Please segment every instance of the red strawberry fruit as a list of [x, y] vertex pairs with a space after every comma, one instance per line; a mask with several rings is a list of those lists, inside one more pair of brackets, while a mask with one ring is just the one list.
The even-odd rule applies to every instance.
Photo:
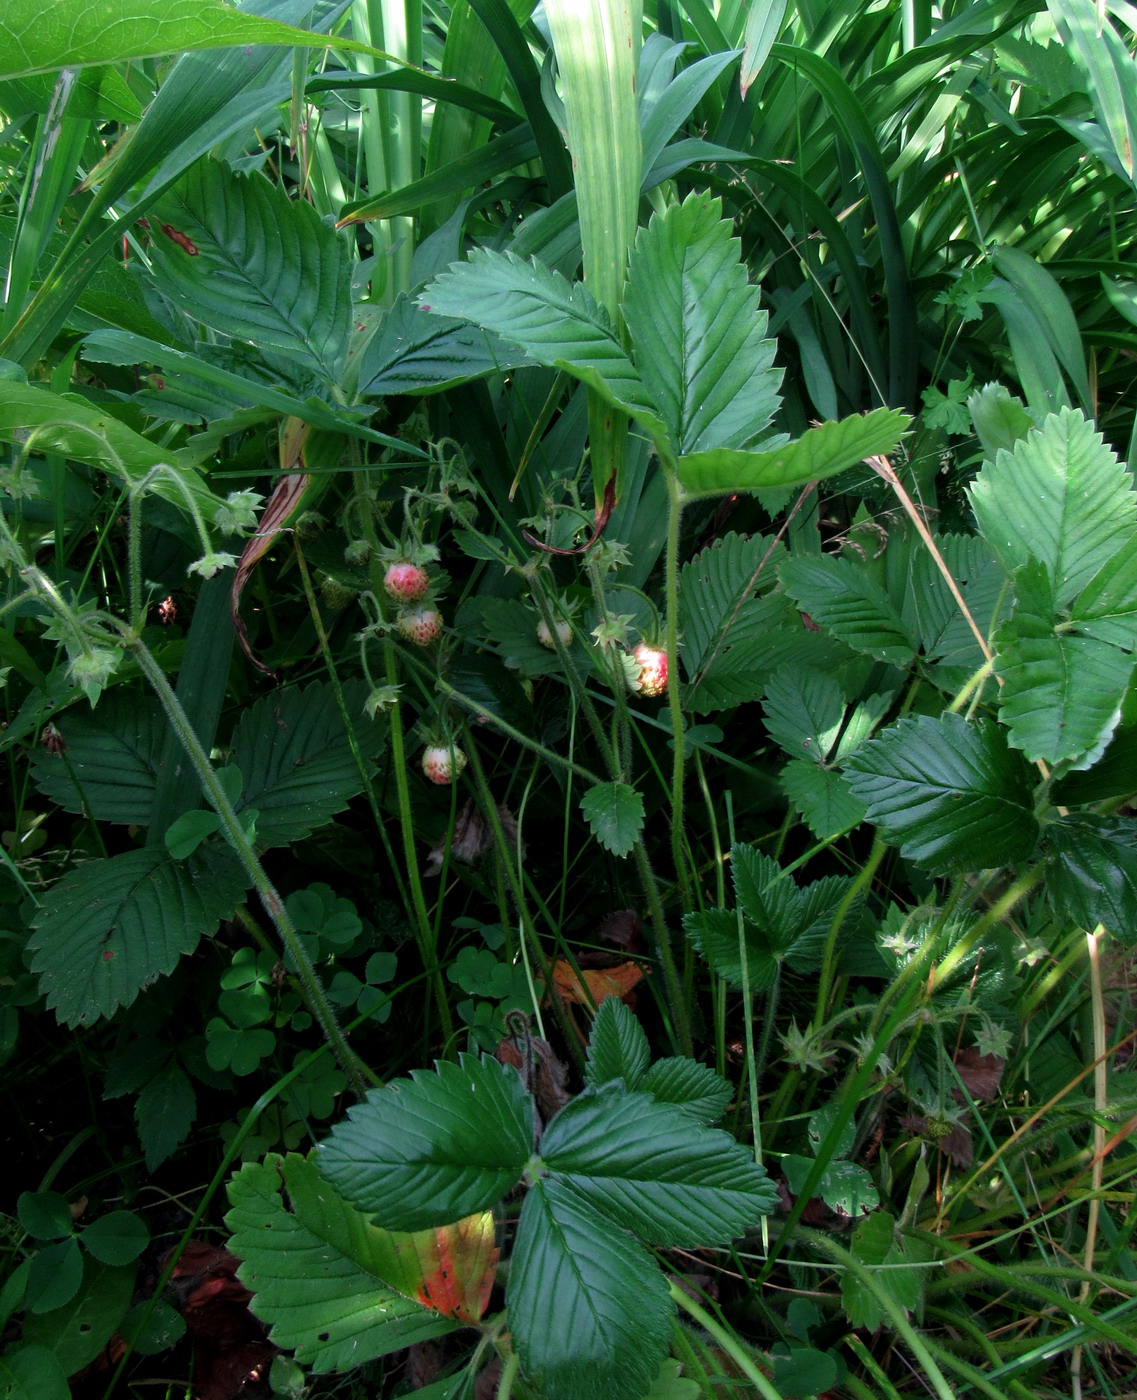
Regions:
[[655, 697], [660, 695], [666, 690], [668, 675], [668, 661], [666, 652], [642, 642], [632, 650], [632, 657], [639, 667], [638, 686], [638, 693], [647, 697]]
[[438, 640], [442, 634], [443, 622], [440, 612], [433, 608], [419, 608], [401, 610], [396, 618], [396, 626], [403, 637], [417, 645], [425, 647]]
[[461, 773], [468, 761], [465, 753], [457, 747], [446, 747], [439, 745], [428, 745], [423, 753], [421, 763], [423, 773], [433, 783], [439, 785], [449, 785]]
[[387, 593], [392, 600], [403, 603], [416, 602], [426, 594], [429, 586], [429, 578], [426, 570], [419, 565], [408, 561], [391, 563], [386, 570], [384, 578], [384, 586]]

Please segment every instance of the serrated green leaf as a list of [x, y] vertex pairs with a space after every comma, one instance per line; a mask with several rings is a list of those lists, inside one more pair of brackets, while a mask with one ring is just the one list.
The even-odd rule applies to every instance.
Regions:
[[136, 1260], [149, 1243], [150, 1233], [145, 1221], [133, 1212], [118, 1210], [101, 1217], [93, 1222], [82, 1231], [80, 1238], [83, 1245], [95, 1258], [110, 1266], [124, 1266]]
[[589, 1088], [567, 1104], [550, 1123], [541, 1142], [540, 1154], [545, 1167], [605, 1218], [650, 1243], [670, 1247], [725, 1243], [743, 1232], [774, 1207], [777, 1195], [765, 1172], [748, 1151], [726, 1134], [699, 1126], [677, 1108], [641, 1093], [628, 1093], [613, 1085], [599, 1089]]
[[817, 763], [823, 762], [836, 742], [845, 710], [844, 698], [833, 676], [814, 668], [797, 664], [782, 667], [769, 679], [763, 699], [764, 721], [770, 735], [791, 758], [811, 757]]
[[601, 1001], [590, 1032], [584, 1077], [585, 1083], [594, 1086], [619, 1078], [629, 1090], [635, 1088], [647, 1069], [650, 1058], [650, 1049], [647, 1037], [637, 1018], [619, 998], [612, 996]]
[[[260, 847], [287, 846], [328, 822], [362, 790], [363, 782], [331, 686], [316, 682], [308, 687], [284, 690], [262, 698], [244, 711], [233, 734], [231, 760], [245, 776], [244, 793], [237, 812], [254, 809], [259, 813], [256, 829]], [[362, 718], [367, 686], [353, 682], [343, 688], [347, 712], [356, 722], [355, 737], [361, 754], [369, 764], [382, 749], [386, 736], [386, 724]]]
[[153, 232], [150, 249], [154, 275], [161, 290], [190, 318], [234, 339], [283, 356], [316, 373], [327, 384], [339, 383], [346, 355], [350, 325], [350, 253], [346, 240], [322, 220], [311, 203], [290, 199], [286, 191], [258, 173], [240, 177], [222, 163], [207, 157], [194, 163], [174, 188], [164, 195], [149, 218]]
[[159, 703], [130, 693], [111, 691], [95, 711], [84, 705], [71, 707], [53, 720], [65, 745], [60, 752], [38, 749], [31, 756], [32, 777], [40, 791], [65, 811], [92, 816], [95, 820], [142, 826], [148, 826], [157, 772], [167, 728]]
[[796, 486], [820, 480], [852, 467], [871, 455], [888, 455], [896, 449], [910, 419], [896, 410], [880, 408], [865, 414], [825, 423], [810, 429], [794, 441], [772, 450], [753, 453], [722, 448], [688, 454], [678, 460], [678, 479], [687, 498], [734, 492]]
[[923, 716], [902, 720], [857, 750], [846, 766], [846, 777], [854, 796], [866, 805], [868, 819], [878, 825], [884, 838], [899, 845], [904, 856], [939, 874], [992, 868], [1028, 857], [1037, 839], [1038, 825], [1033, 812], [1029, 770], [1021, 756], [1009, 749], [1000, 730], [992, 724], [970, 725], [958, 715], [945, 714], [937, 718]]
[[173, 861], [163, 848], [151, 847], [83, 864], [53, 886], [40, 905], [28, 946], [34, 953], [30, 969], [38, 974], [47, 1005], [66, 1026], [87, 1025], [132, 1002], [145, 985], [172, 970], [181, 956], [194, 950], [200, 938], [214, 933], [221, 919], [231, 914], [245, 892], [247, 876], [229, 848], [216, 846], [200, 850], [183, 865]]
[[787, 798], [801, 814], [807, 826], [819, 840], [826, 840], [853, 828], [865, 819], [865, 805], [853, 795], [843, 774], [833, 769], [821, 768], [811, 760], [796, 759], [786, 764], [780, 775], [780, 783]]
[[701, 552], [682, 569], [680, 586], [681, 658], [689, 682], [684, 695], [684, 708], [699, 714], [759, 699], [771, 675], [782, 666], [796, 661], [823, 667], [849, 655], [845, 649], [824, 635], [806, 629], [797, 610], [781, 592], [755, 597], [755, 587], [773, 588], [777, 562], [784, 557], [784, 546], [761, 536], [748, 538], [730, 534]]
[[465, 1053], [457, 1065], [440, 1061], [433, 1072], [423, 1070], [369, 1094], [317, 1149], [319, 1170], [341, 1193], [389, 1230], [415, 1231], [447, 1224], [494, 1205], [519, 1179], [532, 1149], [532, 1105], [515, 1070]]
[[83, 1260], [83, 1277], [76, 1293], [57, 1311], [28, 1316], [24, 1324], [24, 1339], [48, 1347], [68, 1375], [72, 1376], [91, 1363], [112, 1337], [126, 1313], [134, 1287], [135, 1267], [117, 1268], [96, 1259]]
[[1009, 573], [1036, 557], [1046, 567], [1059, 608], [1069, 604], [1137, 530], [1137, 496], [1127, 471], [1090, 422], [1075, 410], [1065, 409], [1048, 417], [1010, 452], [1000, 450], [994, 463], [987, 463], [970, 488], [972, 503], [981, 532]]
[[511, 1264], [507, 1301], [512, 1335], [525, 1375], [551, 1400], [581, 1400], [581, 1396], [604, 1396], [608, 1400], [640, 1400], [651, 1384], [665, 1355], [673, 1309], [664, 1277], [654, 1261], [632, 1238], [600, 1217], [566, 1183], [548, 1177], [535, 1181], [524, 1201]]
[[196, 1095], [189, 1076], [171, 1059], [142, 1089], [135, 1104], [135, 1119], [148, 1170], [152, 1171], [171, 1156], [187, 1135], [196, 1115]]
[[385, 1287], [377, 1270], [393, 1256], [391, 1235], [371, 1224], [336, 1193], [306, 1159], [291, 1154], [284, 1159], [271, 1155], [264, 1164], [248, 1163], [227, 1184], [231, 1208], [225, 1218], [232, 1235], [230, 1247], [243, 1261], [237, 1275], [254, 1293], [253, 1309], [271, 1326], [270, 1339], [318, 1372], [351, 1368], [379, 1356], [453, 1331], [457, 1324]]
[[968, 409], [986, 459], [993, 461], [1000, 450], [1010, 450], [1035, 427], [1035, 420], [1019, 399], [1011, 395], [1005, 387], [996, 383], [988, 383], [968, 398]]
[[639, 232], [630, 256], [622, 310], [632, 336], [636, 365], [650, 397], [659, 410], [674, 450], [681, 455], [717, 448], [745, 448], [757, 443], [767, 432], [780, 403], [781, 372], [773, 367], [775, 343], [766, 337], [767, 315], [758, 309], [758, 289], [750, 284], [730, 222], [722, 219], [721, 201], [703, 192], [692, 192], [683, 203], [654, 214]]
[[635, 788], [623, 783], [605, 783], [594, 785], [585, 792], [580, 803], [582, 812], [593, 834], [605, 849], [618, 856], [624, 857], [631, 851], [643, 828], [645, 814], [642, 796]]
[[[831, 1209], [847, 1217], [855, 1218], [877, 1208], [879, 1204], [879, 1194], [868, 1172], [857, 1164], [843, 1160], [834, 1160], [827, 1165], [813, 1192]], [[814, 1166], [814, 1159], [787, 1153], [782, 1159], [782, 1164], [791, 1192], [799, 1194]]]
[[67, 1374], [54, 1354], [46, 1347], [31, 1344], [21, 1346], [0, 1356], [0, 1392], [6, 1400], [71, 1400], [72, 1392], [67, 1379]]
[[1075, 600], [1070, 612], [1079, 632], [1130, 650], [1137, 649], [1137, 537], [1125, 543], [1111, 560], [1104, 565]]
[[731, 532], [701, 551], [682, 568], [680, 580], [681, 656], [687, 676], [692, 679], [705, 667], [720, 644], [729, 641], [731, 632], [746, 621], [746, 613], [756, 604], [755, 592], [758, 587], [772, 587], [776, 576], [776, 566], [785, 556], [784, 546], [771, 538], [759, 535], [747, 537]]
[[1010, 742], [1032, 760], [1042, 760], [1052, 765], [1067, 760], [1076, 760], [1075, 767], [1088, 766], [1102, 753], [1121, 717], [1121, 709], [1137, 657], [1095, 638], [1056, 633], [1050, 621], [1019, 607], [998, 633], [997, 669], [1004, 682], [999, 694], [1000, 717], [1006, 725]]
[[771, 952], [787, 952], [801, 927], [801, 902], [799, 890], [791, 877], [782, 878], [778, 863], [747, 843], [736, 843], [731, 849], [731, 872], [736, 901], [747, 921], [767, 936]]
[[851, 559], [836, 556], [802, 557], [787, 559], [780, 571], [781, 582], [786, 591], [813, 621], [856, 650], [905, 668], [913, 659], [917, 643], [880, 585]]
[[1047, 858], [1047, 892], [1058, 915], [1090, 931], [1100, 922], [1127, 946], [1137, 939], [1137, 825], [1131, 817], [1084, 814], [1066, 817], [1045, 827], [1045, 837], [1050, 848]]
[[434, 393], [495, 372], [503, 372], [526, 363], [526, 357], [513, 345], [469, 322], [432, 314], [402, 294], [385, 316], [378, 334], [369, 342], [359, 368], [360, 392], [372, 396], [402, 394], [417, 395]]
[[572, 283], [535, 259], [526, 262], [512, 254], [475, 249], [467, 262], [454, 264], [427, 287], [419, 302], [435, 314], [475, 322], [521, 348], [532, 361], [568, 372], [601, 394], [610, 403], [637, 417], [644, 426], [664, 435], [665, 428], [641, 378], [613, 330], [609, 316], [582, 284]]
[[672, 1056], [661, 1059], [653, 1063], [638, 1083], [638, 1089], [661, 1102], [671, 1104], [704, 1124], [711, 1125], [722, 1117], [733, 1095], [732, 1086], [709, 1067], [687, 1057]]

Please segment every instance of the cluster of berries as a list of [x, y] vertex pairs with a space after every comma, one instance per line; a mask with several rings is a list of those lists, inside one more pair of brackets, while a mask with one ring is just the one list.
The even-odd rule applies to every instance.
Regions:
[[426, 569], [418, 564], [405, 560], [391, 563], [385, 572], [384, 587], [391, 600], [401, 605], [395, 621], [399, 633], [408, 641], [424, 647], [436, 642], [442, 635], [443, 621], [440, 612], [428, 599], [430, 580]]

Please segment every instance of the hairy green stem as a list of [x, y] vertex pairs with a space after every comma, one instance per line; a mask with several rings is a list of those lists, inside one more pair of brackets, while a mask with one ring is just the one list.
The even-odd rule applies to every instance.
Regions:
[[[391, 769], [395, 782], [404, 860], [404, 874], [410, 889], [412, 910], [417, 928], [420, 954], [432, 985], [444, 1040], [449, 1041], [454, 1029], [441, 967], [438, 961], [436, 931], [427, 906], [419, 869], [407, 772], [407, 758], [400, 703], [395, 703], [390, 712]], [[365, 471], [356, 470], [353, 474], [360, 523], [370, 549], [369, 568], [376, 607], [382, 611], [384, 594], [383, 579], [379, 559], [379, 545]], [[385, 680], [394, 689], [398, 683], [398, 669], [395, 645], [388, 635], [382, 638]]]
[[366, 1091], [366, 1078], [377, 1082], [349, 1047], [339, 1022], [281, 897], [273, 886], [177, 697], [158, 663], [141, 640], [127, 633], [124, 639], [158, 698], [201, 783], [203, 791], [219, 816], [223, 831], [242, 864], [297, 971], [297, 978], [304, 1001], [337, 1059], [355, 1093], [361, 1098]]
[[678, 583], [679, 532], [682, 504], [678, 482], [672, 471], [667, 471], [666, 476], [670, 501], [665, 556], [665, 646], [668, 670], [667, 683], [668, 703], [672, 730], [673, 760], [671, 806], [672, 857], [683, 907], [690, 908], [690, 888], [683, 834], [685, 762], [685, 727], [679, 687], [678, 643], [679, 592]]

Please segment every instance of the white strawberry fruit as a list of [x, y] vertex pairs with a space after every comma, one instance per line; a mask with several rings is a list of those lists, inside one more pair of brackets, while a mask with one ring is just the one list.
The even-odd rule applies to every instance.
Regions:
[[[561, 619], [555, 622], [556, 635], [565, 648], [571, 646], [574, 635], [571, 624], [566, 620]], [[537, 625], [537, 638], [540, 644], [550, 649], [554, 647], [553, 635], [546, 621], [542, 618]]]
[[666, 690], [668, 675], [668, 661], [666, 652], [642, 642], [632, 650], [632, 656], [639, 669], [637, 692], [646, 697], [655, 697], [660, 695]]
[[449, 785], [462, 772], [468, 761], [465, 753], [457, 747], [452, 748], [439, 745], [428, 745], [423, 753], [421, 763], [423, 774], [435, 785]]
[[425, 595], [429, 586], [429, 577], [426, 570], [419, 565], [408, 561], [402, 561], [389, 564], [384, 576], [384, 586], [387, 593], [392, 600], [403, 603], [414, 603]]
[[417, 609], [406, 609], [399, 612], [396, 618], [397, 629], [403, 637], [417, 645], [425, 647], [437, 641], [442, 634], [443, 622], [441, 615], [435, 608], [419, 608]]

